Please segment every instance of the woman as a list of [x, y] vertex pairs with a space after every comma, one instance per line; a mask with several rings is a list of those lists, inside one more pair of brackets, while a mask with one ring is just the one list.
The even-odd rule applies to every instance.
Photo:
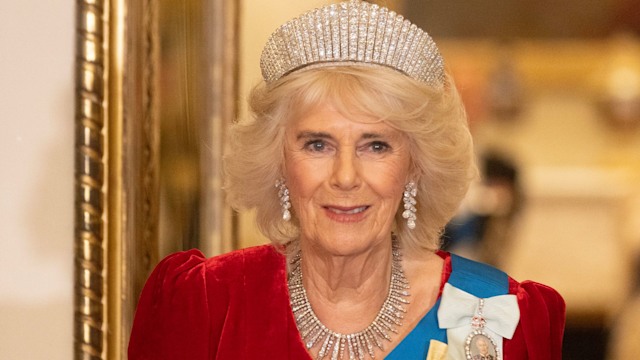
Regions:
[[307, 359], [312, 358], [471, 359], [470, 344], [488, 338], [492, 351], [505, 359], [560, 359], [565, 304], [553, 289], [531, 282], [519, 283], [496, 269], [439, 251], [439, 234], [460, 203], [475, 172], [472, 160], [472, 145], [460, 99], [431, 37], [393, 12], [361, 1], [353, 0], [312, 11], [283, 25], [269, 39], [260, 61], [265, 82], [254, 89], [250, 101], [254, 119], [233, 127], [232, 150], [226, 160], [228, 202], [238, 208], [255, 208], [260, 229], [274, 244], [242, 250], [207, 260], [196, 250], [171, 255], [158, 265], [144, 289], [138, 306], [129, 349], [129, 359]]

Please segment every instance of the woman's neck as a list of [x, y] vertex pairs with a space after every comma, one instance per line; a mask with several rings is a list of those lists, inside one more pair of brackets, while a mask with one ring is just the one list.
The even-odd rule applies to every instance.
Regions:
[[373, 321], [387, 297], [391, 275], [392, 251], [391, 241], [374, 247], [364, 252], [349, 256], [335, 256], [310, 247], [301, 246], [303, 281], [309, 300], [314, 311], [322, 323], [333, 331], [344, 333], [351, 333], [359, 331], [366, 327]]

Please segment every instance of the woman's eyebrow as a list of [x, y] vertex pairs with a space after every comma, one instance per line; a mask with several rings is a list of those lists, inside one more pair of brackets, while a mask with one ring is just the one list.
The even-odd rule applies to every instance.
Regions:
[[384, 138], [385, 136], [385, 134], [377, 133], [364, 133], [361, 138], [364, 139], [375, 139]]
[[308, 131], [303, 131], [298, 134], [296, 138], [297, 140], [304, 139], [315, 138], [328, 139], [332, 139], [332, 136], [328, 133], [324, 132]]
[[[328, 133], [319, 131], [301, 131], [296, 137], [297, 140], [313, 138], [324, 139], [333, 139], [333, 136]], [[366, 133], [362, 134], [361, 138], [366, 140], [367, 139], [377, 139], [384, 138], [393, 137], [391, 134], [374, 132], [376, 133]]]

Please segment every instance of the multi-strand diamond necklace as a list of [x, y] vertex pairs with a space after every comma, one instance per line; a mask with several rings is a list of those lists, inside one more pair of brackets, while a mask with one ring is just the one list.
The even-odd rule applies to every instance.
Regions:
[[291, 303], [297, 326], [305, 345], [309, 350], [317, 344], [321, 344], [316, 359], [322, 359], [329, 356], [333, 360], [343, 359], [346, 354], [349, 359], [364, 359], [367, 354], [374, 359], [375, 347], [383, 350], [383, 341], [391, 341], [390, 333], [397, 333], [397, 328], [401, 326], [406, 309], [409, 285], [401, 266], [401, 257], [397, 242], [394, 238], [392, 245], [392, 258], [391, 279], [387, 297], [373, 322], [367, 327], [359, 332], [348, 334], [341, 334], [327, 328], [318, 318], [312, 308], [303, 285], [300, 252], [294, 257], [288, 282]]

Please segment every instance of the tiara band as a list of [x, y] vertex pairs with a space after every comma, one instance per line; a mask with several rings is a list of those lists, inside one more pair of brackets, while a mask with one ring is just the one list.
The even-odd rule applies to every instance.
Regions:
[[270, 37], [262, 52], [260, 64], [264, 80], [268, 83], [275, 81], [290, 73], [313, 65], [324, 66], [333, 65], [337, 66], [366, 64], [388, 67], [399, 71], [416, 80], [435, 87], [441, 87], [444, 82], [444, 62], [433, 39], [425, 32], [401, 16], [386, 8], [360, 0], [351, 0], [309, 11], [279, 27]]

